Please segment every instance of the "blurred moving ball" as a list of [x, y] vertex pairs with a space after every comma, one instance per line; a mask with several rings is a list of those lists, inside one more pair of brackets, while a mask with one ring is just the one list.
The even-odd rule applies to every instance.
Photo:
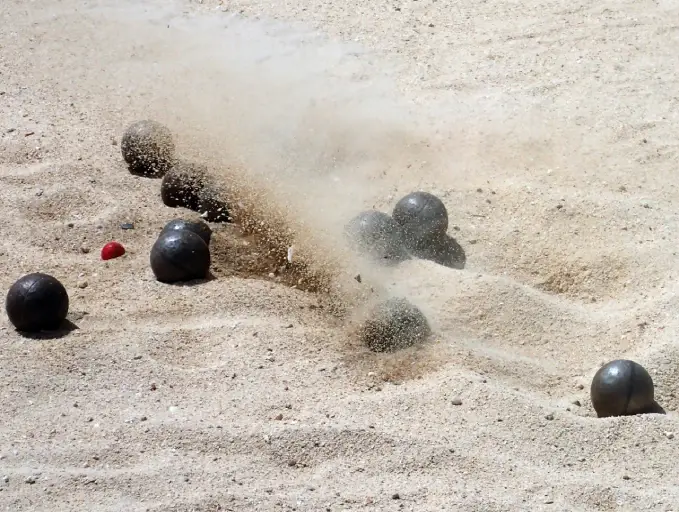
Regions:
[[430, 335], [431, 331], [428, 321], [420, 309], [404, 298], [391, 298], [377, 305], [363, 322], [360, 329], [360, 337], [370, 350], [377, 352], [391, 352], [409, 347], [424, 340]]
[[31, 273], [20, 278], [10, 287], [6, 299], [6, 311], [9, 319], [18, 331], [33, 332], [48, 330], [56, 330], [65, 319], [69, 309], [69, 299], [67, 291], [60, 281], [53, 276], [42, 273]]
[[161, 234], [171, 231], [178, 230], [186, 230], [191, 231], [200, 236], [207, 245], [210, 246], [212, 231], [208, 224], [202, 221], [193, 221], [182, 219], [175, 219], [168, 222], [162, 229]]
[[163, 178], [161, 185], [161, 199], [165, 205], [173, 208], [182, 207], [198, 212], [209, 222], [227, 222], [231, 220], [229, 209], [226, 203], [221, 197], [215, 182], [210, 178], [207, 166], [182, 160], [176, 162]]
[[199, 196], [205, 185], [207, 174], [207, 168], [205, 165], [179, 160], [170, 169], [164, 176], [161, 185], [161, 198], [164, 204], [169, 207], [183, 207], [192, 210], [197, 210], [199, 203]]
[[373, 210], [369, 210], [356, 215], [345, 227], [345, 234], [351, 243], [360, 253], [368, 255], [377, 261], [391, 264], [400, 262], [409, 258], [405, 245], [402, 227], [387, 214]]
[[601, 367], [593, 377], [590, 391], [592, 403], [598, 418], [640, 414], [651, 411], [655, 407], [654, 392], [654, 386], [651, 376], [642, 366], [632, 360], [614, 360]]
[[161, 233], [151, 249], [150, 262], [152, 270], [158, 281], [166, 283], [172, 283], [207, 278], [211, 261], [209, 248], [201, 236], [192, 231], [171, 229]]
[[230, 222], [231, 220], [230, 211], [227, 204], [221, 197], [217, 189], [207, 186], [201, 192], [198, 205], [196, 211], [200, 213], [203, 218], [210, 222]]
[[402, 227], [406, 245], [409, 250], [422, 249], [431, 243], [435, 242], [446, 234], [448, 227], [448, 215], [446, 207], [438, 197], [428, 192], [416, 191], [401, 198], [395, 206], [391, 216]]
[[171, 166], [174, 158], [175, 146], [172, 134], [168, 128], [158, 122], [150, 120], [142, 120], [134, 123], [127, 128], [122, 137], [121, 146], [122, 155], [131, 173], [146, 176], [162, 176]]

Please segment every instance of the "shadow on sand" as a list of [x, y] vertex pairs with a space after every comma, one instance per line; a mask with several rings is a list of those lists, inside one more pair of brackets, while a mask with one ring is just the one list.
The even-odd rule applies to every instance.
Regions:
[[458, 242], [453, 238], [445, 234], [434, 242], [422, 248], [414, 248], [410, 249], [410, 253], [417, 258], [432, 261], [449, 268], [460, 269], [464, 269], [466, 262], [466, 255], [464, 250]]
[[21, 336], [25, 338], [37, 340], [50, 340], [63, 338], [75, 330], [79, 329], [78, 326], [69, 320], [64, 320], [56, 330], [47, 330], [36, 332], [21, 331], [17, 330], [17, 333]]

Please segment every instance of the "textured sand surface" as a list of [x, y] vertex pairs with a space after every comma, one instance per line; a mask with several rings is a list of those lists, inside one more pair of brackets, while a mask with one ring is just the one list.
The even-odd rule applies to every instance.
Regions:
[[[74, 331], [55, 339], [21, 337], [2, 314], [0, 321], [0, 508], [10, 511], [270, 511], [411, 510], [510, 511], [679, 510], [678, 344], [679, 192], [676, 187], [679, 123], [679, 8], [671, 1], [501, 1], [381, 0], [371, 2], [153, 1], [2, 0], [0, 39], [0, 290], [27, 272], [44, 271], [60, 279], [69, 290]], [[158, 180], [129, 175], [120, 156], [120, 137], [127, 124], [142, 118], [155, 118], [173, 129], [180, 155], [205, 161], [225, 184], [259, 191], [292, 224], [313, 265], [334, 271], [332, 296], [287, 286], [296, 279], [270, 262], [259, 245], [230, 226], [214, 225], [213, 279], [190, 287], [156, 283], [148, 264], [149, 249], [166, 220], [198, 215], [162, 206]], [[450, 233], [466, 251], [463, 270], [415, 259], [391, 269], [375, 269], [346, 255], [339, 242], [341, 225], [357, 212], [370, 206], [389, 212], [400, 196], [419, 188], [441, 195], [450, 213]], [[355, 340], [350, 327], [364, 295], [405, 295], [427, 312], [435, 334], [426, 345], [390, 355], [372, 355]], [[598, 420], [590, 404], [589, 384], [599, 365], [616, 358], [634, 358], [651, 372], [664, 414]], [[101, 262], [99, 248], [114, 239], [127, 246], [124, 258]]]

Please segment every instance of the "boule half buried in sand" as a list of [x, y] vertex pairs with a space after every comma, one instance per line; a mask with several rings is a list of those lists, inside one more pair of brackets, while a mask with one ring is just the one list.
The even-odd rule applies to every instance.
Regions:
[[431, 329], [427, 319], [420, 309], [405, 298], [391, 298], [376, 305], [363, 321], [359, 329], [360, 338], [369, 349], [375, 352], [391, 352], [410, 347], [425, 340], [431, 333]]
[[121, 143], [121, 153], [131, 173], [144, 176], [163, 176], [171, 166], [174, 158], [175, 146], [172, 134], [167, 127], [153, 120], [142, 120], [134, 123], [125, 130]]

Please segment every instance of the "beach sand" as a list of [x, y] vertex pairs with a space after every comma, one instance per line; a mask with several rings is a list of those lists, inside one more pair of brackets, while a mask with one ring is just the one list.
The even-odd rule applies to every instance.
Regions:
[[[16, 332], [4, 314], [0, 319], [0, 508], [9, 511], [435, 511], [510, 511], [679, 510], [677, 388], [679, 190], [676, 186], [679, 74], [679, 9], [670, 2], [376, 0], [339, 2], [102, 0], [89, 2], [2, 0], [0, 40], [0, 285], [4, 291], [23, 274], [42, 271], [61, 279], [70, 294], [69, 320], [78, 328], [58, 338], [28, 338]], [[172, 129], [180, 156], [207, 163], [216, 179], [262, 209], [257, 218], [284, 234], [289, 222], [296, 257], [325, 280], [320, 290], [265, 255], [270, 246], [239, 233], [237, 226], [213, 224], [212, 280], [187, 287], [157, 283], [149, 266], [149, 251], [164, 222], [199, 214], [162, 205], [158, 179], [131, 176], [121, 158], [120, 139], [128, 124], [148, 117]], [[416, 189], [439, 194], [449, 211], [449, 233], [465, 251], [464, 268], [451, 268], [414, 259], [392, 268], [375, 268], [344, 250], [340, 228], [357, 212], [371, 207], [389, 213], [398, 199]], [[424, 345], [391, 354], [372, 354], [357, 340], [352, 326], [368, 302], [388, 296], [406, 296], [427, 314], [434, 333]], [[657, 401], [667, 413], [597, 419], [588, 394], [592, 376], [603, 363], [620, 357], [639, 361], [653, 377]], [[112, 239], [125, 244], [126, 256], [103, 262], [99, 250]]]

